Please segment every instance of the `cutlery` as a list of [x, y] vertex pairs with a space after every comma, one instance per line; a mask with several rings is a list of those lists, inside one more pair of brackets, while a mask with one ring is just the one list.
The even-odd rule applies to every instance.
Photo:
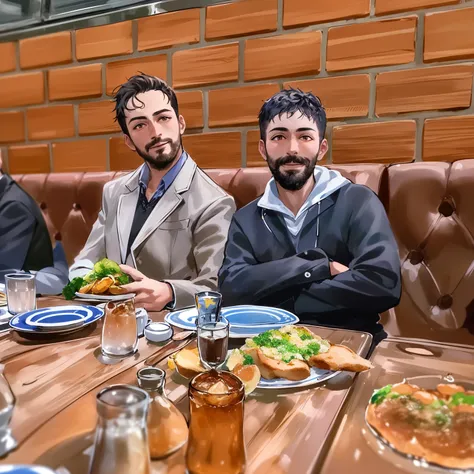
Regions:
[[194, 337], [196, 337], [196, 331], [183, 331], [173, 335], [170, 341], [160, 348], [157, 353], [156, 353], [145, 360], [145, 366], [154, 366], [168, 356], [184, 347], [189, 344]]

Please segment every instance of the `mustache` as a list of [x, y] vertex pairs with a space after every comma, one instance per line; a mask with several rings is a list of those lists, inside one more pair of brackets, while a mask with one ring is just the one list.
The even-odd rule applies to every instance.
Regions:
[[287, 155], [276, 160], [276, 167], [280, 168], [279, 167], [284, 165], [293, 163], [308, 166], [310, 165], [310, 160], [306, 158], [297, 155], [293, 155], [289, 156]]
[[169, 142], [169, 140], [163, 140], [158, 138], [153, 140], [145, 146], [145, 148], [147, 152], [154, 146], [160, 144], [160, 145]]

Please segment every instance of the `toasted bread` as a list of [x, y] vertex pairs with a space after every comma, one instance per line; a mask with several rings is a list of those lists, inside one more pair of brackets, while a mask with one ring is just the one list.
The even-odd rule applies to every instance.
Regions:
[[301, 360], [294, 359], [288, 363], [266, 356], [260, 348], [244, 348], [241, 350], [253, 358], [255, 364], [259, 369], [262, 377], [266, 379], [284, 378], [288, 380], [298, 381], [307, 378], [310, 374], [310, 369], [307, 363]]
[[367, 360], [358, 355], [348, 347], [340, 345], [331, 345], [328, 352], [318, 354], [310, 357], [308, 361], [311, 367], [316, 367], [322, 369], [338, 371], [343, 370], [353, 372], [361, 372], [373, 368], [373, 365]]

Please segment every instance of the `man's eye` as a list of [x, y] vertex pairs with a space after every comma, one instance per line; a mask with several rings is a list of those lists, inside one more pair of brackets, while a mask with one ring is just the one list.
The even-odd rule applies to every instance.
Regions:
[[271, 138], [273, 139], [270, 140], [280, 140], [285, 138], [284, 136], [280, 134], [281, 135], [277, 135]]
[[167, 121], [171, 119], [171, 117], [167, 116], [162, 116], [158, 119], [161, 121]]
[[134, 130], [138, 130], [144, 127], [144, 124], [142, 123], [138, 123], [140, 124], [135, 125]]
[[309, 141], [314, 139], [309, 135], [304, 135], [299, 138], [303, 139], [305, 141]]

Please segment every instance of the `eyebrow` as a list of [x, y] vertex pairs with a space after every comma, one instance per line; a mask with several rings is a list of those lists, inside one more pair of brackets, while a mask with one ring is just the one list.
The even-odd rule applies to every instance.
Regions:
[[[153, 117], [159, 115], [164, 112], [170, 112], [170, 109], [166, 108], [164, 108], [153, 113]], [[138, 116], [130, 119], [128, 123], [130, 124], [133, 121], [141, 120], [145, 120], [148, 118], [144, 116]]]
[[[312, 131], [316, 132], [316, 129], [309, 127], [302, 127], [295, 130], [298, 132], [308, 131]], [[285, 132], [290, 131], [285, 127], [276, 127], [272, 129], [271, 128], [270, 132], [277, 131], [281, 131]]]

